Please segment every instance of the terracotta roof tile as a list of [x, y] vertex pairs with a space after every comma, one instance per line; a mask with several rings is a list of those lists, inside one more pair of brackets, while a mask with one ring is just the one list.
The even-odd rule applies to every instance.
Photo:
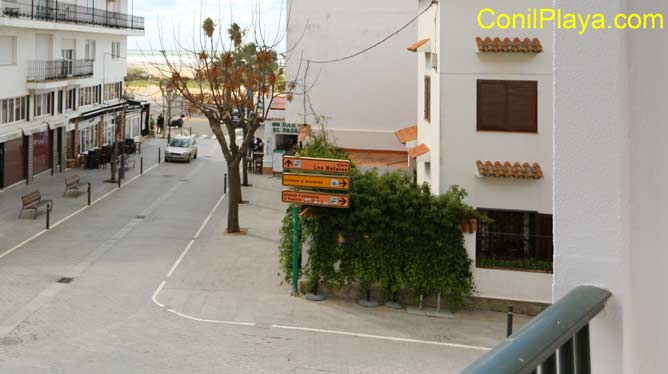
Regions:
[[411, 45], [407, 48], [408, 51], [415, 52], [422, 46], [429, 42], [431, 40], [428, 38], [424, 39], [423, 39]]
[[478, 228], [478, 223], [477, 219], [471, 219], [467, 221], [465, 221], [461, 224], [460, 224], [459, 228], [462, 233], [468, 234], [472, 234], [476, 232]]
[[544, 175], [540, 166], [537, 162], [532, 165], [528, 163], [519, 164], [519, 162], [511, 163], [507, 161], [503, 163], [499, 161], [491, 162], [493, 161], [485, 161], [485, 162], [478, 160], [476, 163], [478, 174], [484, 177], [524, 178], [525, 179], [541, 179]]
[[539, 39], [537, 38], [532, 39], [528, 38], [523, 39], [517, 38], [511, 39], [506, 37], [503, 41], [499, 37], [492, 39], [489, 36], [484, 39], [477, 37], [476, 40], [479, 52], [494, 52], [517, 53], [541, 53], [543, 49]]
[[409, 149], [408, 152], [411, 158], [416, 158], [425, 154], [429, 152], [431, 150], [423, 143], [415, 147]]
[[410, 141], [416, 140], [417, 138], [417, 125], [416, 125], [409, 127], [398, 130], [395, 133], [395, 135], [402, 144], [404, 144]]

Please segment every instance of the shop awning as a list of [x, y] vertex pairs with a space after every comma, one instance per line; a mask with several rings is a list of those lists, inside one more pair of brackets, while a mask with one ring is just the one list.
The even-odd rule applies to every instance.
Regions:
[[49, 129], [54, 130], [52, 129], [57, 129], [63, 127], [65, 127], [68, 121], [64, 119], [60, 119], [62, 120], [54, 121], [49, 121], [48, 124]]
[[95, 109], [81, 114], [81, 119], [87, 119], [102, 115], [103, 114], [124, 109], [128, 105], [125, 101], [120, 103], [111, 105], [104, 106], [100, 106]]
[[23, 133], [22, 129], [11, 126], [12, 127], [0, 128], [0, 143], [2, 143], [23, 137]]
[[23, 134], [27, 136], [46, 131], [48, 130], [48, 123], [46, 122], [36, 122], [38, 123], [27, 124], [23, 126], [22, 125]]

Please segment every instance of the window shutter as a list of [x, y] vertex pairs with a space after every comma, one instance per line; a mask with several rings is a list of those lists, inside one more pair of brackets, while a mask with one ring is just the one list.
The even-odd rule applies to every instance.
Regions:
[[507, 120], [507, 90], [505, 84], [499, 81], [478, 81], [477, 114], [478, 121], [477, 128], [479, 130], [503, 131]]
[[532, 81], [481, 80], [477, 80], [477, 131], [498, 131], [537, 132], [537, 81]]
[[507, 108], [507, 129], [511, 131], [537, 132], [537, 82], [513, 82], [507, 86], [507, 97], [508, 101]]
[[431, 80], [430, 76], [425, 76], [424, 85], [424, 119], [428, 122], [432, 121], [431, 120]]

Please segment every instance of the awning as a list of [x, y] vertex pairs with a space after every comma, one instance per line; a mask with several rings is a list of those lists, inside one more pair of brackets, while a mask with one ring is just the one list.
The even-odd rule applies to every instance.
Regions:
[[537, 163], [530, 164], [526, 162], [522, 164], [518, 162], [512, 163], [508, 161], [503, 162], [499, 161], [491, 162], [493, 161], [484, 161], [478, 160], [476, 163], [477, 172], [478, 176], [485, 177], [519, 178], [526, 179], [539, 179], [543, 178], [543, 173], [539, 164]]
[[19, 128], [18, 128], [11, 126], [13, 127], [0, 128], [0, 143], [8, 142], [9, 141], [20, 138], [23, 136], [23, 131]]
[[416, 125], [398, 130], [395, 132], [395, 136], [396, 136], [400, 143], [405, 144], [409, 142], [417, 139], [417, 135], [418, 129], [417, 125]]
[[63, 119], [55, 121], [49, 121], [48, 124], [49, 129], [54, 130], [52, 129], [57, 129], [63, 127], [65, 127], [68, 121], [69, 120]]
[[507, 37], [502, 40], [497, 37], [493, 39], [489, 37], [483, 39], [480, 37], [476, 37], [476, 42], [479, 52], [512, 53], [541, 53], [543, 50], [540, 40], [537, 38], [531, 39], [527, 38], [523, 39], [517, 38], [511, 39]]
[[419, 41], [411, 45], [407, 48], [408, 51], [415, 52], [431, 52], [431, 45], [430, 40], [431, 39], [427, 38]]
[[29, 124], [22, 126], [23, 133], [27, 136], [46, 131], [48, 130], [48, 123], [46, 122], [39, 122], [37, 123]]
[[100, 106], [95, 109], [81, 114], [81, 119], [87, 119], [102, 115], [103, 114], [124, 109], [127, 105], [126, 101], [121, 103], [115, 104], [107, 106]]

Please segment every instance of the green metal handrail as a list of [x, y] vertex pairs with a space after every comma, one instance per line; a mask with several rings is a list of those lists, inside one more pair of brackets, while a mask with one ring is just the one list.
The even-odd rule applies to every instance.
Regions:
[[536, 373], [539, 366], [542, 374], [587, 374], [591, 373], [589, 342], [589, 322], [598, 315], [611, 295], [609, 291], [591, 286], [579, 286], [543, 312], [494, 349], [464, 370], [461, 374], [525, 374]]

